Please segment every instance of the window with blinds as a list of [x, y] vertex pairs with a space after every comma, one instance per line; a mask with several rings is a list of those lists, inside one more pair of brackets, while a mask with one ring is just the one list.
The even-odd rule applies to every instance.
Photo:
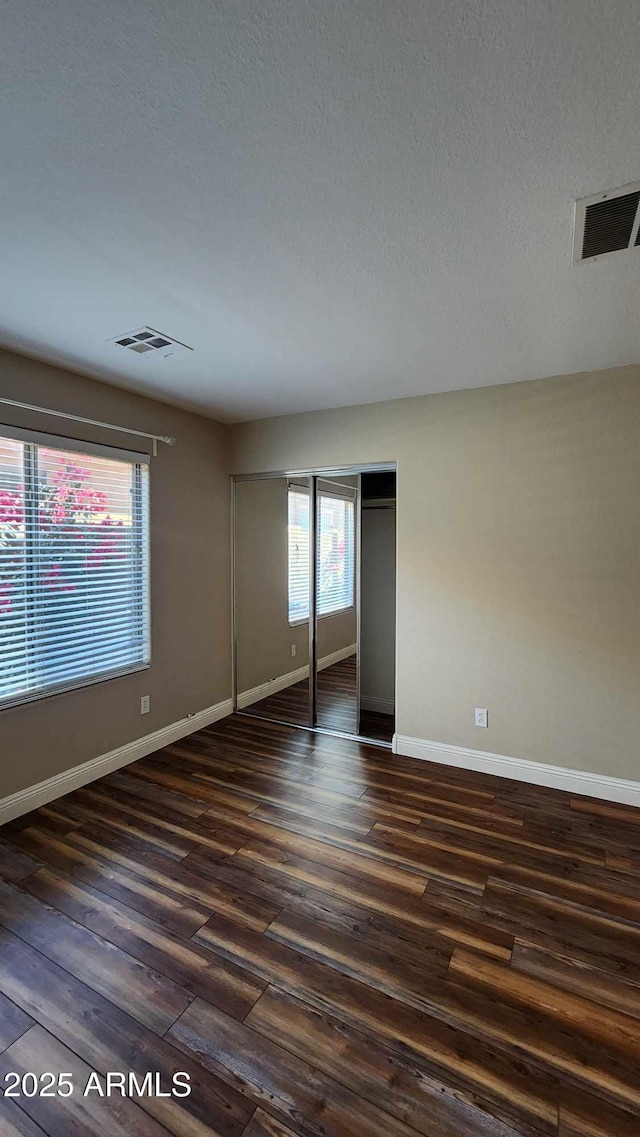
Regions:
[[309, 619], [309, 496], [307, 492], [290, 488], [288, 492], [288, 617], [290, 625]]
[[350, 608], [354, 605], [354, 501], [327, 495], [321, 492], [319, 496], [318, 512], [317, 563], [317, 616], [327, 615]]
[[[354, 607], [355, 549], [355, 507], [353, 501], [321, 492], [318, 501], [317, 575], [317, 616], [325, 616]], [[289, 624], [294, 624], [309, 619], [309, 497], [307, 492], [290, 487], [288, 497]]]
[[149, 664], [148, 515], [148, 460], [142, 456], [85, 444], [80, 452], [73, 443], [12, 430], [7, 438], [0, 427], [0, 708], [143, 668]]

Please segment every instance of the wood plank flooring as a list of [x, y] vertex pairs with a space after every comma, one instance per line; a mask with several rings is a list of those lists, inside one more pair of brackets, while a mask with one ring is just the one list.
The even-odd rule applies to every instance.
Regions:
[[[320, 671], [317, 677], [317, 725], [325, 729], [357, 734], [357, 694], [356, 657], [352, 656]], [[309, 687], [307, 679], [250, 705], [246, 710], [247, 714], [298, 725], [306, 725], [309, 721]], [[391, 744], [394, 731], [394, 716], [362, 710], [360, 720], [360, 735], [372, 740]]]
[[7, 1071], [68, 1071], [82, 1088], [91, 1070], [160, 1074], [164, 1090], [177, 1070], [188, 1072], [193, 1089], [189, 1097], [0, 1097], [0, 1133], [9, 1137], [64, 1137], [68, 1134], [225, 1137], [639, 1137], [640, 1127], [640, 810], [400, 757], [361, 743], [233, 716], [0, 829], [0, 1085]]

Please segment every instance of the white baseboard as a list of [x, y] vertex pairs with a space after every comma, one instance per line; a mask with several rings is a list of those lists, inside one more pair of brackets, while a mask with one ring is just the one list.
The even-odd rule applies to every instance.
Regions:
[[357, 650], [357, 644], [353, 643], [319, 659], [318, 662], [318, 670], [321, 671], [339, 662], [356, 654]]
[[307, 678], [309, 673], [309, 665], [305, 665], [293, 671], [270, 680], [255, 687], [239, 693], [237, 697], [237, 706], [240, 711], [256, 702], [266, 698]]
[[228, 699], [187, 717], [147, 735], [17, 792], [0, 800], [0, 826], [7, 822], [147, 755], [219, 720], [232, 713], [232, 700]]
[[477, 771], [557, 789], [572, 793], [640, 807], [640, 783], [607, 775], [583, 771], [446, 744], [399, 734], [394, 734], [392, 752], [403, 755], [465, 769]]
[[[261, 684], [238, 694], [237, 701], [238, 709], [243, 709], [252, 704], [308, 678], [309, 672], [308, 663], [302, 667]], [[318, 664], [318, 671], [323, 670], [355, 654], [357, 650], [357, 644], [351, 644], [319, 659]]]
[[395, 705], [393, 700], [387, 700], [364, 696], [361, 695], [360, 702], [361, 709], [383, 714], [394, 715], [395, 711]]

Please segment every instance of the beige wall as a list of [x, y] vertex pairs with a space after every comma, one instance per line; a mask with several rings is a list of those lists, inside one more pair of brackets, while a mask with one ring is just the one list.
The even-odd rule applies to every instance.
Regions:
[[[151, 571], [152, 669], [0, 712], [0, 798], [102, 754], [230, 697], [230, 497], [225, 428], [211, 421], [23, 357], [0, 351], [0, 395], [176, 438], [175, 448], [162, 445], [151, 463]], [[129, 436], [0, 407], [0, 422], [132, 448]], [[142, 718], [138, 710], [142, 694], [151, 695], [151, 712]]]
[[[640, 776], [640, 367], [279, 418], [232, 428], [232, 468], [237, 473], [398, 460], [398, 574], [397, 729], [402, 734], [639, 780]], [[473, 727], [474, 706], [489, 707], [489, 730]]]
[[[288, 562], [287, 529], [288, 523], [287, 478], [239, 482], [236, 487], [236, 557], [237, 665], [238, 692], [243, 692], [308, 665], [308, 624], [291, 627], [288, 622]], [[352, 611], [323, 618], [318, 622], [318, 653], [319, 659], [356, 642], [356, 613]], [[291, 644], [296, 644], [296, 657], [291, 656]]]
[[[395, 460], [398, 464], [398, 731], [403, 734], [639, 780], [640, 699], [640, 368], [624, 369], [270, 420], [231, 428], [233, 470], [238, 473]], [[0, 395], [177, 437], [175, 448], [162, 447], [152, 466], [152, 613], [153, 659], [151, 670], [0, 712], [0, 798], [227, 698], [230, 692], [229, 505], [225, 428], [207, 420], [19, 356], [0, 351]], [[0, 417], [6, 422], [128, 446], [130, 439], [94, 428], [73, 428], [49, 419], [3, 408]], [[473, 707], [489, 706], [490, 729], [473, 727]], [[139, 717], [140, 695], [151, 694], [151, 714]]]

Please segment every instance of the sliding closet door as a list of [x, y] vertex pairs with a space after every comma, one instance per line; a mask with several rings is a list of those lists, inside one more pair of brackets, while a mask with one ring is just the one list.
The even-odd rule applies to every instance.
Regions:
[[235, 482], [235, 537], [234, 560], [236, 701], [238, 710], [264, 718], [302, 725], [310, 725], [309, 633], [311, 612], [310, 595], [310, 527], [313, 510], [309, 478], [274, 477]]
[[316, 478], [316, 571], [315, 575], [316, 617], [316, 724], [322, 728], [356, 734], [358, 730], [358, 647], [357, 590], [358, 475]]

